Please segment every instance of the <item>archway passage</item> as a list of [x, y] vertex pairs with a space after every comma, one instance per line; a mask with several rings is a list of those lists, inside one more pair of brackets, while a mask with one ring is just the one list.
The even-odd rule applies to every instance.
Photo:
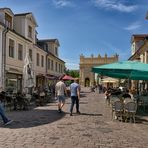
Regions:
[[85, 78], [85, 87], [89, 87], [90, 85], [90, 79], [89, 78]]

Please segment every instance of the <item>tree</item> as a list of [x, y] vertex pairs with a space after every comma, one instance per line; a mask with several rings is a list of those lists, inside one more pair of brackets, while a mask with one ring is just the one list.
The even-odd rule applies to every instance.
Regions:
[[79, 70], [71, 70], [67, 69], [65, 73], [70, 76], [75, 77], [73, 78], [78, 78], [79, 76]]

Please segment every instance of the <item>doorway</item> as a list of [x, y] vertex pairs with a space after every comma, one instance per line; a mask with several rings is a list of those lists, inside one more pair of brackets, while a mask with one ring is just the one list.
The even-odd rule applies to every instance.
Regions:
[[85, 87], [89, 87], [90, 85], [90, 79], [89, 78], [85, 78]]

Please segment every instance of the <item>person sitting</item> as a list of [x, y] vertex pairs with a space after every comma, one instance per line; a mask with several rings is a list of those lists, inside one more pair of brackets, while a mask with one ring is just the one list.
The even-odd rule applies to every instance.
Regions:
[[125, 104], [129, 102], [131, 102], [135, 101], [133, 94], [131, 89], [127, 90], [126, 91], [122, 96], [123, 100], [123, 101]]
[[122, 98], [125, 98], [123, 99], [127, 98], [131, 98], [131, 94], [130, 96], [129, 91], [130, 90], [126, 89], [122, 96]]
[[105, 94], [104, 92], [105, 96], [106, 102], [108, 102], [108, 106], [110, 103], [110, 99], [111, 91], [109, 87], [105, 92]]

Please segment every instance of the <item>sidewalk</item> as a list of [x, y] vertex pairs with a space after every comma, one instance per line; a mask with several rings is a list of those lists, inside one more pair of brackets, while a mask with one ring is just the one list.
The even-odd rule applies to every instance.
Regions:
[[112, 121], [111, 116], [111, 108], [105, 104], [104, 95], [97, 92], [92, 93], [91, 94], [87, 88], [82, 88], [82, 96], [80, 102], [80, 110], [82, 114], [80, 115], [75, 114], [72, 116], [69, 115], [70, 102], [70, 98], [67, 99], [64, 108], [64, 113], [57, 113], [57, 104], [54, 102], [42, 107], [38, 107], [33, 110], [27, 111], [15, 111], [7, 113], [10, 118], [14, 120], [14, 121], [11, 125], [7, 126], [0, 125], [0, 148], [23, 148], [21, 147], [30, 148], [148, 148], [148, 118], [146, 117], [140, 122], [135, 124], [131, 123], [127, 123], [116, 121]]

